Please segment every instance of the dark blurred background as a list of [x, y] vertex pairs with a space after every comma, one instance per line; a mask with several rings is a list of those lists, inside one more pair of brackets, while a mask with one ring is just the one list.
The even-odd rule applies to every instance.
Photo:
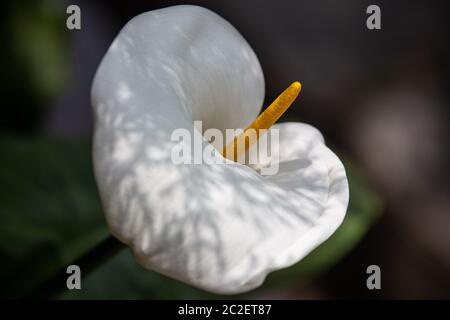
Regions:
[[[94, 72], [113, 39], [126, 22], [139, 13], [176, 4], [196, 4], [209, 8], [231, 22], [250, 43], [260, 60], [266, 80], [266, 104], [295, 79], [301, 81], [304, 87], [296, 107], [283, 116], [282, 121], [300, 121], [312, 124], [322, 131], [327, 141], [344, 160], [349, 173], [351, 202], [348, 216], [342, 227], [331, 239], [298, 265], [270, 276], [264, 287], [241, 296], [247, 298], [313, 299], [334, 298], [413, 299], [450, 298], [450, 262], [449, 103], [449, 35], [448, 12], [443, 1], [255, 1], [85, 1], [11, 1], [1, 4], [1, 43], [0, 58], [2, 62], [0, 134], [0, 298], [23, 297], [108, 236], [93, 179], [90, 158], [91, 113], [89, 94]], [[135, 262], [128, 250], [125, 249], [84, 277], [82, 291], [62, 292], [59, 298], [218, 298], [141, 268]], [[382, 290], [368, 290], [366, 286], [366, 268], [373, 263], [381, 267]], [[70, 31], [65, 28], [68, 4], [80, 5], [82, 29]], [[381, 7], [381, 30], [368, 30], [366, 9], [371, 3]]]

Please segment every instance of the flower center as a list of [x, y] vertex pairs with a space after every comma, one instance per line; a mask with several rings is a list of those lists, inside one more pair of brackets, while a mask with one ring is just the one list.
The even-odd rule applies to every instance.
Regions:
[[262, 113], [246, 128], [242, 134], [236, 137], [226, 146], [222, 149], [221, 154], [228, 159], [235, 161], [250, 148], [253, 144], [257, 142], [260, 136], [267, 132], [267, 131], [283, 114], [291, 105], [297, 97], [301, 89], [301, 84], [297, 81], [293, 83], [278, 96], [266, 110]]

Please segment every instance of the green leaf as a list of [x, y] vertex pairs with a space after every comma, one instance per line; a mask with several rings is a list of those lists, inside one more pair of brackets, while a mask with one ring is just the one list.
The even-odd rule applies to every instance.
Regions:
[[62, 298], [67, 299], [173, 299], [201, 299], [214, 298], [215, 296], [159, 274], [155, 272], [145, 269], [139, 265], [134, 258], [130, 250], [127, 248], [114, 257], [108, 262], [103, 265], [83, 279], [82, 290], [65, 291]]
[[86, 140], [64, 140], [35, 139], [27, 140], [9, 137], [0, 138], [0, 169], [0, 242], [0, 257], [2, 262], [0, 266], [0, 296], [11, 298], [22, 296], [69, 264], [108, 236], [101, 210], [91, 168], [90, 147]]

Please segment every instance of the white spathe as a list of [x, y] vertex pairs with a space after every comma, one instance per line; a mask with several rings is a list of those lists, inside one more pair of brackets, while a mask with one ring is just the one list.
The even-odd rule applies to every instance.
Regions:
[[[171, 152], [176, 143], [170, 140], [173, 129], [186, 128], [194, 135], [201, 135], [193, 125], [193, 120], [203, 120], [203, 129], [245, 128], [260, 112], [264, 94], [264, 79], [257, 57], [242, 36], [227, 22], [209, 10], [194, 6], [176, 6], [141, 14], [128, 22], [115, 39], [99, 66], [92, 87], [92, 103], [95, 119], [93, 154], [95, 174], [108, 225], [113, 235], [131, 247], [137, 259], [143, 266], [209, 291], [226, 294], [242, 293], [259, 286], [269, 272], [292, 265], [300, 260], [329, 237], [342, 222], [348, 205], [349, 189], [344, 167], [335, 154], [327, 148], [319, 131], [309, 125], [298, 123], [275, 124], [280, 130], [280, 169], [278, 175], [262, 176], [247, 166], [235, 163], [224, 165], [175, 165], [171, 160]], [[203, 138], [203, 148], [209, 143]]]

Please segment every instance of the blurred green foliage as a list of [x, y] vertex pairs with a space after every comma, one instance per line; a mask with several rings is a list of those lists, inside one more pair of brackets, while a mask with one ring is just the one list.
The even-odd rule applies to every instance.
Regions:
[[[24, 139], [11, 137], [0, 138], [1, 165], [0, 178], [1, 185], [0, 200], [0, 284], [0, 296], [10, 298], [23, 296], [107, 238], [109, 234], [106, 228], [91, 168], [90, 145], [87, 140], [77, 139], [33, 138]], [[380, 214], [380, 203], [376, 195], [370, 190], [357, 170], [347, 163], [351, 194], [349, 210], [342, 226], [331, 238], [301, 262], [287, 269], [273, 273], [260, 290], [276, 285], [309, 281], [332, 266], [355, 246]], [[82, 290], [62, 292], [61, 298], [212, 298], [217, 297], [140, 267], [133, 258], [131, 251], [127, 248], [88, 275], [83, 275]]]
[[41, 119], [45, 116], [45, 112], [51, 101], [60, 94], [65, 84], [68, 62], [68, 41], [65, 26], [65, 8], [63, 2], [48, 0], [27, 2], [9, 1], [2, 4], [2, 17], [0, 21], [3, 32], [1, 34], [2, 50], [0, 50], [0, 58], [2, 62], [2, 75], [0, 85], [0, 93], [3, 99], [4, 106], [0, 120], [0, 127], [15, 132], [27, 133], [36, 131]]
[[14, 138], [6, 136], [0, 139], [0, 233], [0, 297], [19, 297], [48, 278], [105, 238], [108, 234], [103, 218], [91, 169], [89, 144], [79, 140], [55, 140], [40, 138]]

